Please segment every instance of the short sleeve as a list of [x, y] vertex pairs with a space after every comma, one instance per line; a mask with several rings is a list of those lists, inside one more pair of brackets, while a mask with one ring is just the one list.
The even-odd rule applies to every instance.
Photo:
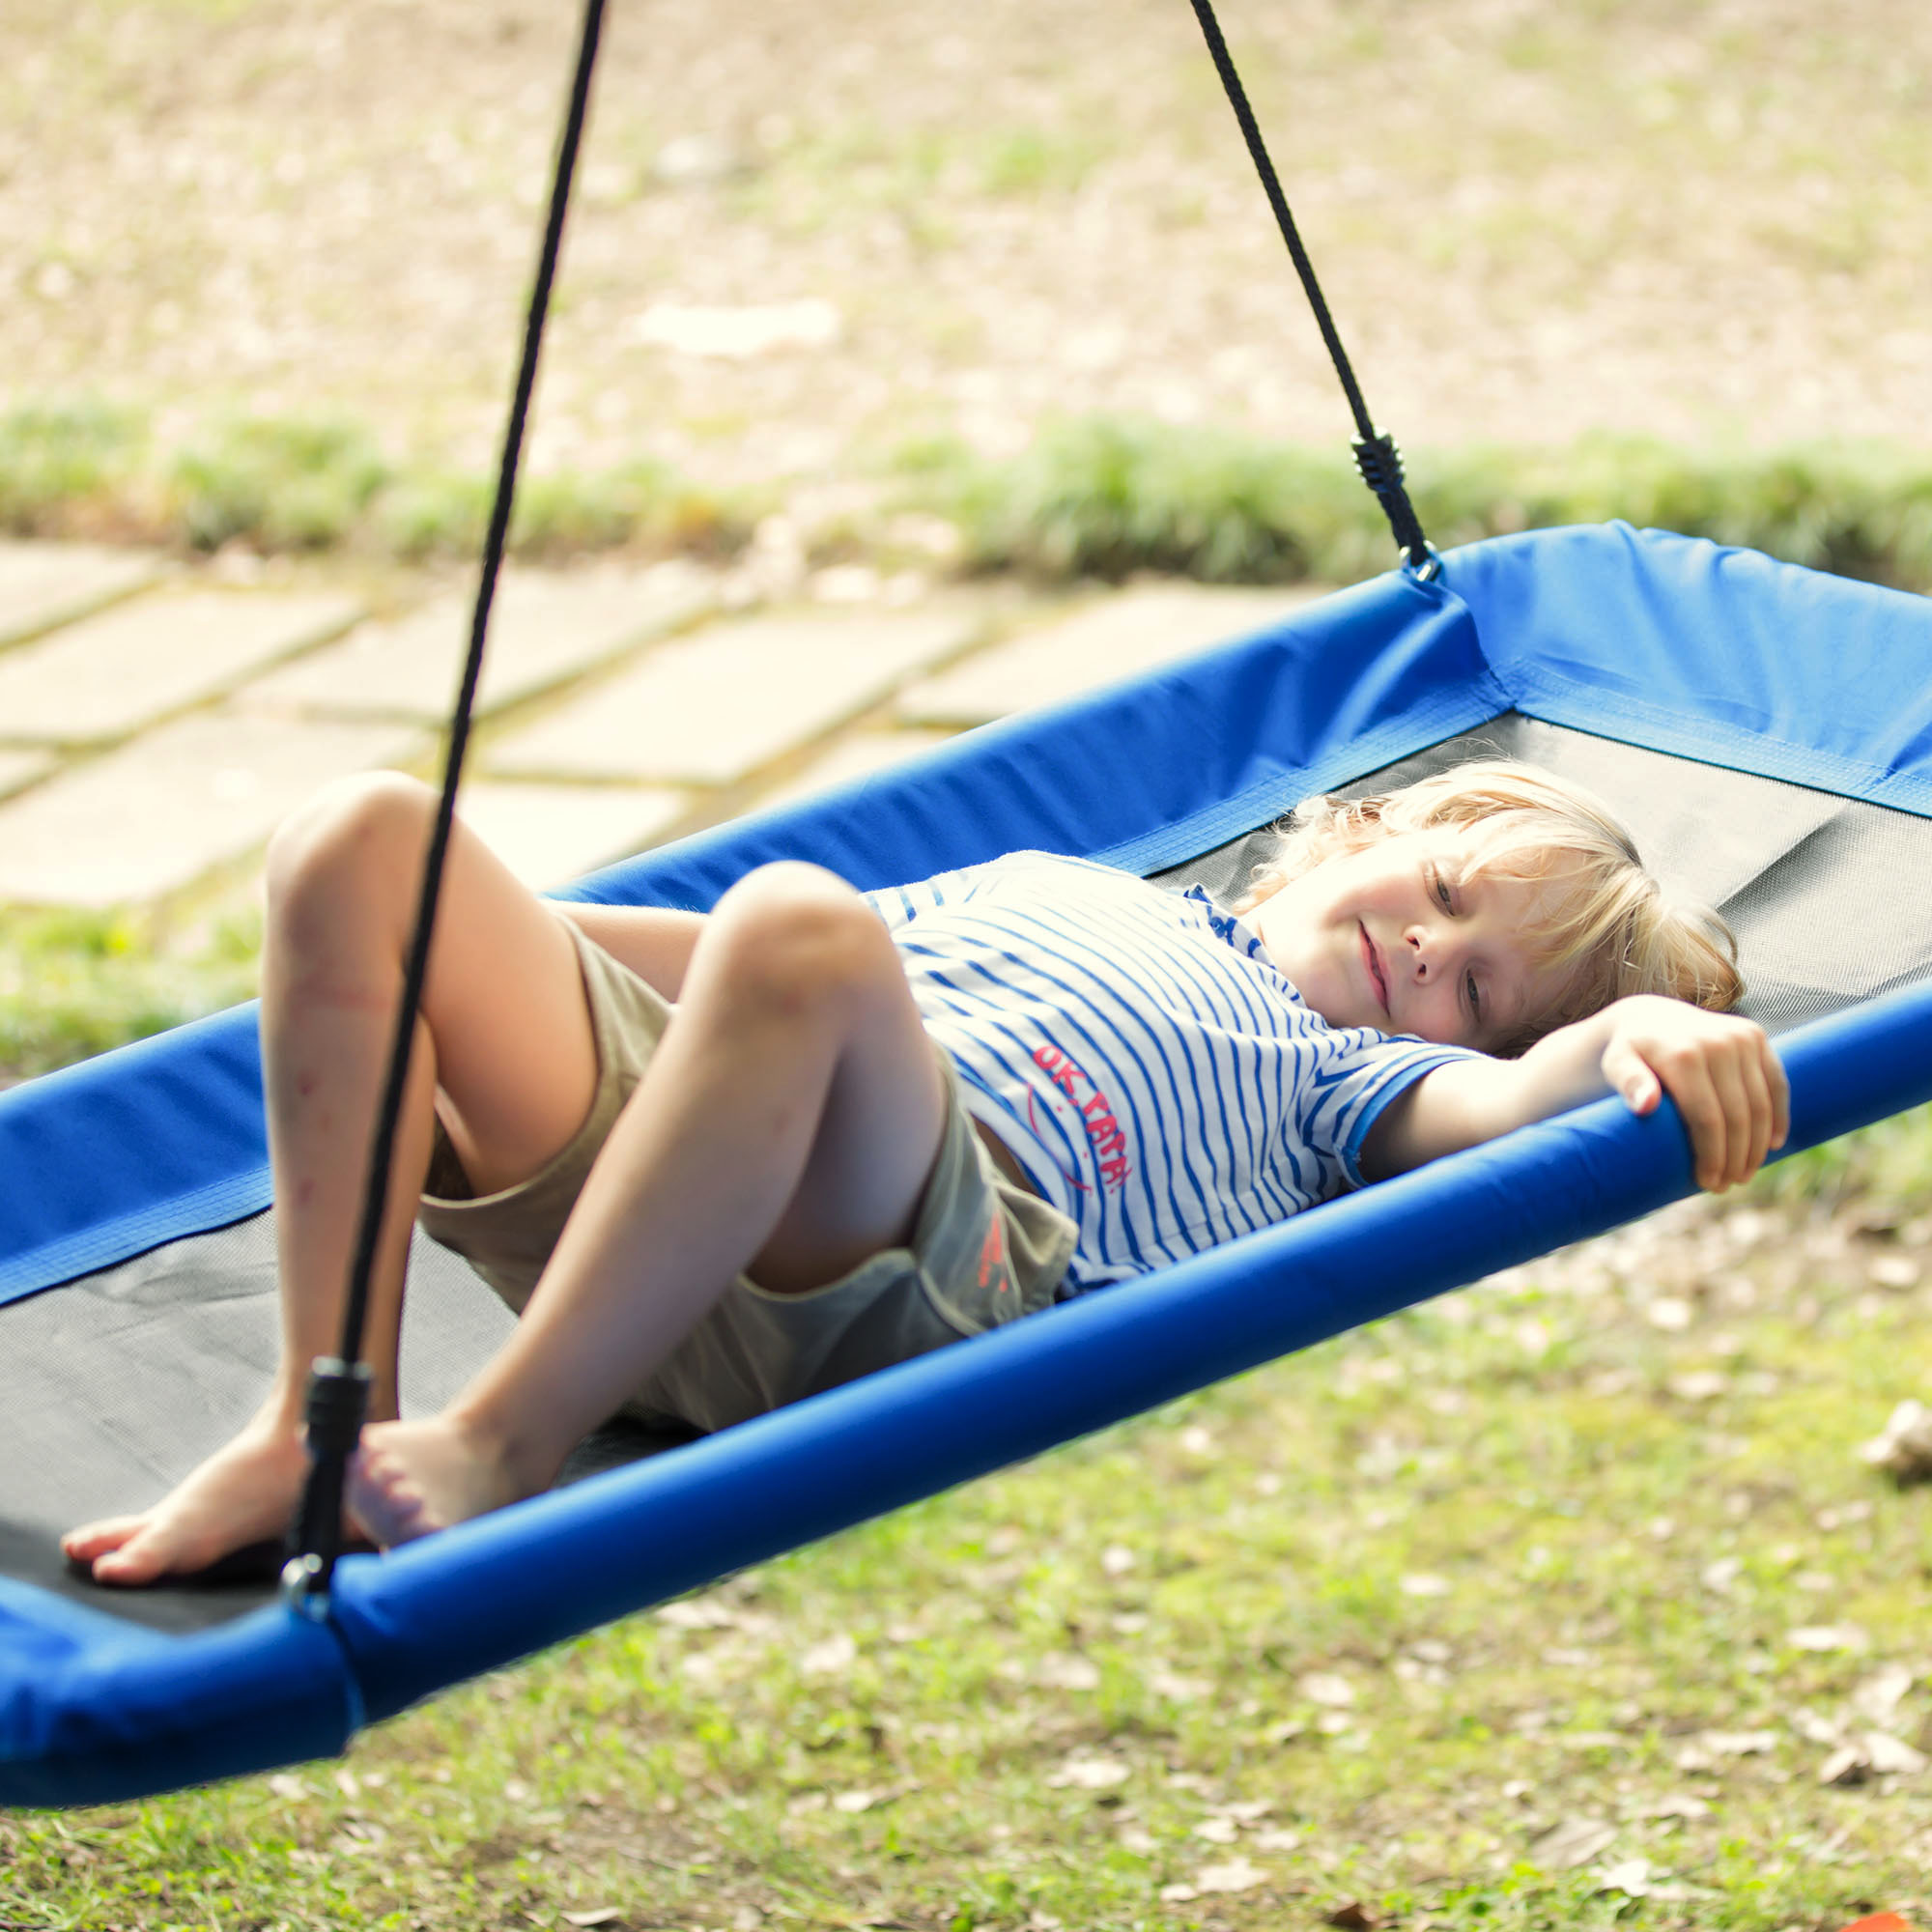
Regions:
[[1369, 1029], [1333, 1029], [1317, 1041], [1319, 1061], [1305, 1082], [1299, 1125], [1303, 1138], [1312, 1147], [1330, 1151], [1340, 1163], [1351, 1186], [1367, 1184], [1359, 1164], [1362, 1148], [1384, 1109], [1418, 1080], [1440, 1065], [1486, 1057], [1470, 1049], [1429, 1042], [1410, 1037], [1390, 1037]]

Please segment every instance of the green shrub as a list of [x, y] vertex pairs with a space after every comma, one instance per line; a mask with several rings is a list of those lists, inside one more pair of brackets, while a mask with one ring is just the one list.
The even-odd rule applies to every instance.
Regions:
[[229, 419], [201, 434], [174, 456], [167, 476], [183, 534], [192, 547], [211, 551], [233, 539], [246, 539], [266, 550], [320, 550], [345, 540], [390, 473], [370, 436], [357, 426], [327, 419], [245, 417]]
[[112, 521], [105, 508], [130, 490], [146, 457], [147, 427], [139, 412], [95, 400], [28, 403], [0, 413], [0, 527], [14, 535], [55, 534], [71, 526]]
[[[1217, 581], [1354, 580], [1388, 567], [1393, 547], [1383, 517], [1342, 448], [1321, 453], [1208, 428], [1180, 428], [1145, 420], [1090, 418], [1048, 425], [1022, 455], [1006, 464], [982, 463], [930, 440], [903, 454], [897, 466], [912, 495], [959, 521], [975, 568], [1118, 578], [1143, 568]], [[1886, 447], [1847, 445], [1771, 453], [1689, 453], [1654, 440], [1592, 435], [1562, 450], [1478, 449], [1411, 459], [1408, 485], [1425, 528], [1438, 548], [1526, 528], [1617, 518], [1762, 550], [1797, 563], [1914, 587], [1932, 585], [1932, 465]]]

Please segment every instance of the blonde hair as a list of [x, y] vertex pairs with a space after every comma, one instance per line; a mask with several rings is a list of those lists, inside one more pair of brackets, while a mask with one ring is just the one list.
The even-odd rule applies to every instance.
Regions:
[[1494, 1049], [1505, 1055], [1520, 1053], [1548, 1033], [1634, 993], [1663, 994], [1714, 1011], [1728, 1011], [1744, 997], [1735, 938], [1717, 913], [1701, 905], [1670, 902], [1643, 867], [1630, 835], [1599, 798], [1569, 781], [1516, 760], [1472, 761], [1388, 793], [1350, 801], [1321, 795], [1303, 803], [1278, 830], [1280, 843], [1271, 861], [1258, 868], [1236, 911], [1246, 911], [1330, 858], [1361, 849], [1380, 838], [1445, 828], [1470, 834], [1472, 873], [1548, 884], [1539, 949], [1548, 963], [1573, 967], [1556, 1001]]

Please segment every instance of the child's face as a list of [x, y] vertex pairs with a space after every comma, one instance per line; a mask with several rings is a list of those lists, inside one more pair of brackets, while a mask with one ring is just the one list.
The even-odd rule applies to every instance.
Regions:
[[1473, 869], [1473, 844], [1464, 833], [1446, 829], [1389, 836], [1322, 862], [1247, 914], [1271, 957], [1312, 1009], [1334, 1027], [1361, 1027], [1483, 1049], [1506, 1039], [1522, 1021], [1548, 1010], [1562, 992], [1568, 970], [1544, 961], [1535, 947], [1548, 887], [1538, 882], [1484, 875]]

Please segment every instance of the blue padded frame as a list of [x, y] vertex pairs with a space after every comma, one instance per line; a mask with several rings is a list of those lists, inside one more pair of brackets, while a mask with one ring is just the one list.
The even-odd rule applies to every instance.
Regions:
[[[1608, 1100], [1479, 1148], [1180, 1264], [395, 1553], [344, 1564], [327, 1627], [270, 1608], [214, 1633], [165, 1638], [20, 1585], [0, 1585], [0, 1803], [99, 1803], [318, 1755], [445, 1684], [1567, 1241], [1597, 1233], [1690, 1190], [1687, 1144], [1670, 1109], [1640, 1122]], [[1673, 537], [1615, 526], [1508, 538], [1452, 554], [1440, 585], [1387, 577], [1154, 677], [952, 743], [915, 771], [868, 781], [827, 801], [724, 829], [596, 876], [577, 896], [707, 904], [747, 867], [781, 854], [812, 856], [866, 886], [913, 877], [1025, 843], [1088, 853], [1151, 871], [1246, 829], [1303, 795], [1517, 709], [1552, 722], [1932, 815], [1932, 603]], [[266, 1204], [251, 1017], [245, 1009], [0, 1096], [0, 1267], [15, 1295]], [[1932, 989], [1916, 989], [1788, 1034], [1779, 1043], [1794, 1086], [1792, 1151], [1932, 1096]]]

